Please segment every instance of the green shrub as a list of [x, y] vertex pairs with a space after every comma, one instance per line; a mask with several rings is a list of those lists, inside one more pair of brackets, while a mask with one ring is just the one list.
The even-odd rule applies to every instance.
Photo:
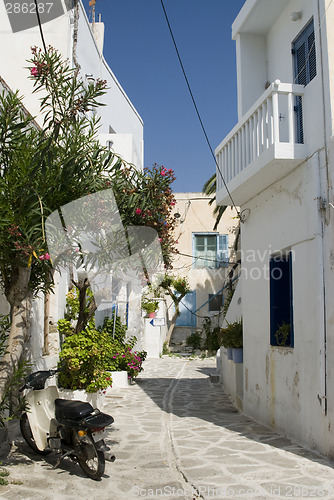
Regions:
[[[94, 392], [105, 389], [112, 384], [109, 371], [127, 370], [129, 378], [135, 378], [142, 370], [142, 364], [146, 356], [145, 350], [139, 353], [131, 351], [136, 341], [134, 337], [125, 341], [126, 326], [122, 324], [120, 318], [114, 314], [112, 318], [106, 318], [102, 327], [97, 329], [90, 324], [81, 332], [67, 336], [62, 346], [59, 364], [60, 372], [58, 378], [61, 387], [73, 390], [83, 389], [87, 392]], [[61, 328], [64, 324], [64, 320], [61, 320]]]
[[194, 349], [192, 350], [201, 349], [202, 338], [200, 334], [201, 333], [195, 332], [194, 333], [187, 337], [186, 342], [187, 346], [191, 347]]
[[227, 323], [227, 327], [220, 329], [219, 337], [220, 343], [223, 347], [228, 348], [243, 348], [243, 328], [242, 319], [231, 323]]
[[282, 324], [277, 330], [275, 334], [275, 338], [276, 340], [277, 346], [285, 346], [289, 345], [290, 329], [290, 324], [288, 324], [283, 321]]
[[220, 331], [220, 327], [218, 326], [212, 328], [212, 322], [210, 317], [206, 317], [204, 320], [203, 325], [203, 330], [206, 336], [204, 343], [204, 348], [210, 351], [216, 351], [220, 348], [219, 335]]

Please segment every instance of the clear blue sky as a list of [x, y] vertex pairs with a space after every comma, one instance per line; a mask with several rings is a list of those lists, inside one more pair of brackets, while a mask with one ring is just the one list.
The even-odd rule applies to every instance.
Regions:
[[[190, 97], [167, 26], [160, 0], [96, 0], [96, 20], [100, 12], [105, 26], [104, 55], [109, 65], [144, 121], [144, 164], [148, 167], [155, 163], [174, 169], [177, 178], [173, 185], [174, 192], [201, 192], [204, 182], [215, 172], [215, 164], [207, 144]], [[231, 25], [245, 0], [163, 0], [186, 73], [213, 150], [237, 123], [236, 71], [235, 64], [235, 42], [231, 40]], [[82, 0], [91, 20], [89, 0]]]

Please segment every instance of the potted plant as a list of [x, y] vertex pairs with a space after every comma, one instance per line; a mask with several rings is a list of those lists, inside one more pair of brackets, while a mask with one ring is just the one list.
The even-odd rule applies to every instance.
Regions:
[[220, 335], [221, 341], [223, 346], [232, 351], [230, 354], [228, 351], [228, 359], [231, 359], [231, 354], [234, 362], [239, 363], [243, 362], [243, 334], [242, 319], [232, 323], [228, 323], [226, 328], [221, 329]]
[[227, 349], [227, 358], [228, 360], [232, 360], [232, 346], [233, 342], [232, 341], [232, 337], [228, 328], [221, 328], [219, 334], [219, 341], [220, 345]]
[[275, 334], [275, 337], [277, 346], [281, 346], [281, 347], [290, 345], [290, 328], [291, 330], [290, 324], [288, 324], [283, 321], [281, 325], [277, 330]]
[[158, 300], [150, 299], [143, 299], [141, 305], [143, 310], [147, 313], [149, 318], [154, 318], [155, 316], [155, 312], [157, 311], [159, 304]]

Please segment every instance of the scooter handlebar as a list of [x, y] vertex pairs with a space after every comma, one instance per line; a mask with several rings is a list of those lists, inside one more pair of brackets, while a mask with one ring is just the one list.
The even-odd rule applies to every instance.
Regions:
[[60, 371], [57, 369], [49, 369], [51, 370], [42, 371], [38, 371], [31, 374], [27, 377], [26, 377], [24, 386], [19, 389], [19, 393], [26, 389], [39, 390], [43, 389], [46, 381], [49, 378], [57, 374]]

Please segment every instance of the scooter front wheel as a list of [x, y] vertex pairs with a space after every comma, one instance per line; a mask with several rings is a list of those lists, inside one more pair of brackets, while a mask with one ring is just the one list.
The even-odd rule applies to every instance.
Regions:
[[33, 437], [29, 422], [28, 417], [26, 413], [23, 413], [20, 419], [20, 427], [21, 433], [24, 439], [30, 448], [36, 453], [42, 455], [47, 455], [52, 452], [50, 451], [52, 450], [39, 450], [37, 446]]
[[80, 450], [77, 455], [77, 459], [79, 464], [81, 468], [85, 473], [88, 477], [94, 480], [100, 480], [105, 470], [105, 460], [104, 453], [96, 448], [95, 442], [89, 433], [79, 444]]

